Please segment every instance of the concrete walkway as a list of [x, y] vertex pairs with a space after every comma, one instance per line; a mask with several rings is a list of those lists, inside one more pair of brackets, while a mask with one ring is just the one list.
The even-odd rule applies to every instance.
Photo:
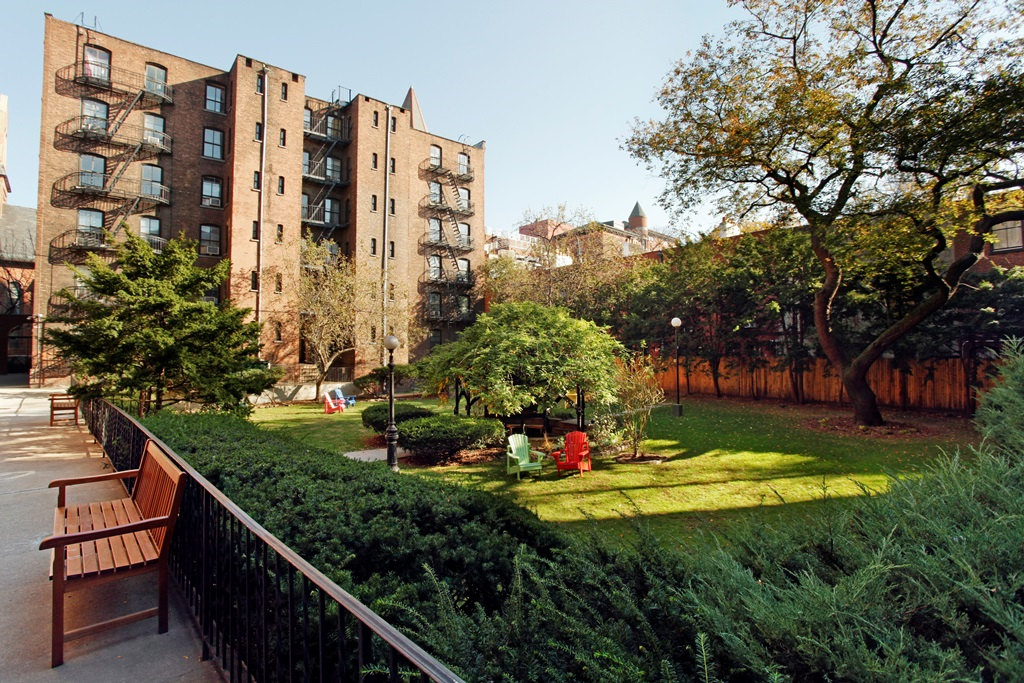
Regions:
[[[75, 683], [162, 682], [219, 682], [223, 679], [214, 663], [200, 661], [201, 643], [184, 604], [173, 585], [170, 594], [170, 628], [167, 634], [158, 634], [155, 618], [65, 644], [65, 665], [50, 669], [50, 621], [51, 591], [48, 577], [50, 553], [38, 550], [38, 543], [52, 531], [56, 490], [47, 488], [49, 481], [59, 478], [91, 475], [109, 471], [110, 465], [83, 426], [49, 426], [49, 389], [31, 389], [10, 384], [17, 374], [0, 380], [0, 644], [0, 682], [66, 681]], [[150, 575], [115, 582], [66, 596], [66, 619], [68, 629], [156, 605], [156, 576]], [[114, 481], [68, 489], [69, 502], [95, 500], [123, 496], [123, 489]]]

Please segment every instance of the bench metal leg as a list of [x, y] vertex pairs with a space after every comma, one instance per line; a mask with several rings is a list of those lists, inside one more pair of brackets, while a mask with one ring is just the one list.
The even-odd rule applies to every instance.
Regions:
[[53, 550], [52, 610], [52, 640], [51, 667], [57, 667], [63, 664], [64, 658], [64, 571], [63, 548]]

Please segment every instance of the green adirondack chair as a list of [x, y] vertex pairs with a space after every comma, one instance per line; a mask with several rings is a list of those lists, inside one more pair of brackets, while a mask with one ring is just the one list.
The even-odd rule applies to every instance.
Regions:
[[[507, 474], [516, 473], [518, 481], [522, 472], [541, 472], [544, 453], [530, 449], [527, 435], [520, 433], [508, 436], [507, 461]], [[531, 455], [536, 457], [536, 461], [531, 461]]]

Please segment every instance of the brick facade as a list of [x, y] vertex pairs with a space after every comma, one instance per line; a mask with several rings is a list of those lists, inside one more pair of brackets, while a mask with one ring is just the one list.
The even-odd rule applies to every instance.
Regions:
[[[422, 170], [434, 144], [454, 163], [460, 153], [471, 158], [475, 175], [459, 177], [459, 186], [469, 190], [475, 213], [458, 218], [470, 227], [477, 248], [460, 252], [474, 270], [483, 255], [483, 145], [471, 147], [415, 129], [411, 111], [390, 104], [396, 127], [391, 132], [387, 103], [363, 96], [331, 101], [306, 96], [305, 76], [239, 55], [227, 71], [210, 67], [46, 16], [37, 233], [37, 310], [55, 312], [62, 300], [54, 293], [75, 283], [64, 262], [81, 263], [85, 251], [110, 252], [78, 223], [97, 219], [99, 210], [108, 231], [124, 224], [133, 235], [159, 222], [159, 234], [149, 240], [156, 245], [181, 233], [198, 240], [219, 233], [219, 240], [201, 241], [200, 264], [212, 265], [222, 258], [231, 259], [231, 275], [217, 296], [249, 309], [262, 324], [262, 357], [274, 364], [300, 364], [298, 285], [300, 243], [304, 233], [336, 242], [340, 252], [354, 255], [362, 267], [380, 269], [390, 241], [395, 243], [395, 257], [388, 260], [392, 279], [412, 293], [414, 329], [375, 330], [377, 338], [358, 340], [356, 352], [341, 360], [359, 376], [380, 362], [380, 339], [389, 332], [414, 341], [395, 353], [399, 363], [426, 353], [431, 333], [417, 335], [416, 329], [435, 329], [435, 336], [449, 338], [469, 321], [467, 316], [425, 318], [426, 300], [431, 284], [423, 239], [428, 231], [428, 212], [420, 207], [434, 175]], [[369, 255], [370, 239], [377, 239], [377, 255]], [[388, 238], [384, 239], [384, 217], [388, 217]], [[153, 131], [162, 119], [163, 133]], [[379, 168], [370, 168], [375, 153]], [[334, 213], [323, 212], [333, 201]], [[385, 152], [390, 132], [390, 156]]]

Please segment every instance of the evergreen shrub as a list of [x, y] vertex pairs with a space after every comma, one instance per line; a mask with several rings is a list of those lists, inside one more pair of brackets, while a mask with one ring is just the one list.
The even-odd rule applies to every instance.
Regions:
[[441, 461], [451, 457], [461, 450], [471, 448], [484, 448], [501, 444], [505, 436], [505, 427], [499, 420], [485, 418], [462, 418], [449, 414], [443, 414], [409, 420], [403, 423], [399, 433], [399, 445], [416, 455], [435, 461]]
[[[383, 434], [386, 429], [389, 416], [389, 407], [387, 403], [370, 405], [363, 412], [361, 416], [363, 425], [379, 434]], [[395, 420], [396, 424], [412, 419], [432, 416], [436, 413], [428, 408], [406, 403], [395, 403]]]

